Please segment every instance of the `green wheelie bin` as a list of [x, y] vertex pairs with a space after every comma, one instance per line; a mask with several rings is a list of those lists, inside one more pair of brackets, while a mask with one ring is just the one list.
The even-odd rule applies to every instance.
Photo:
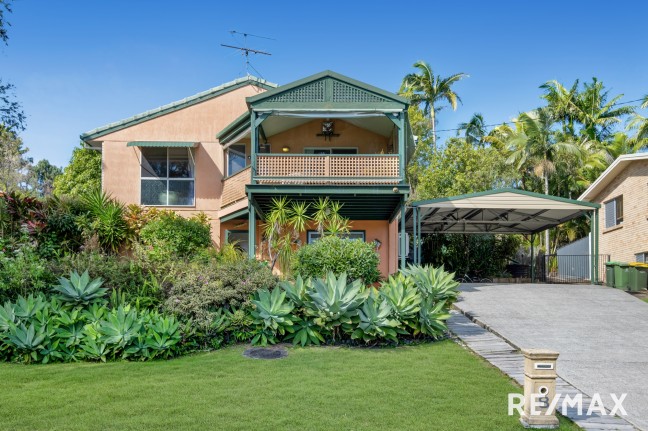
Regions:
[[606, 268], [605, 273], [605, 282], [606, 286], [610, 287], [614, 287], [614, 277], [615, 265], [619, 262], [610, 261], [605, 263]]
[[639, 262], [634, 262], [629, 264], [629, 278], [629, 287], [631, 291], [636, 292], [640, 291], [648, 287], [648, 264], [643, 263]]
[[615, 287], [619, 289], [628, 290], [629, 286], [629, 279], [628, 281], [629, 273], [629, 267], [628, 263], [619, 262], [615, 262], [614, 279], [614, 283]]

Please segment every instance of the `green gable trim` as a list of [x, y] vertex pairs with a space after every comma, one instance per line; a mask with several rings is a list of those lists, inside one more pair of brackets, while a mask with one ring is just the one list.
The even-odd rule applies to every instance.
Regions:
[[248, 213], [249, 211], [247, 207], [240, 210], [239, 210], [227, 215], [220, 218], [220, 222], [222, 223], [228, 221], [236, 219], [247, 219], [248, 217]]
[[188, 148], [195, 147], [197, 144], [194, 142], [184, 142], [162, 141], [134, 141], [127, 143], [127, 147], [184, 147]]
[[247, 76], [221, 85], [189, 97], [128, 118], [117, 122], [102, 126], [80, 135], [81, 140], [87, 142], [98, 138], [107, 134], [115, 132], [132, 126], [185, 108], [219, 96], [226, 93], [248, 85], [252, 85], [267, 90], [275, 89], [277, 85], [253, 76]]
[[248, 128], [250, 128], [250, 115], [249, 111], [246, 111], [236, 119], [217, 134], [216, 137], [222, 145], [227, 143], [244, 131]]
[[417, 201], [412, 203], [411, 206], [415, 207], [423, 205], [459, 200], [476, 197], [492, 195], [504, 193], [511, 193], [544, 199], [588, 207], [593, 208], [600, 208], [600, 204], [570, 199], [523, 190], [511, 188], [498, 189], [485, 191], [449, 197]]
[[270, 90], [262, 94], [246, 98], [249, 105], [254, 109], [260, 109], [288, 107], [295, 108], [307, 108], [312, 107], [333, 109], [338, 108], [357, 108], [368, 107], [380, 109], [406, 109], [409, 104], [407, 99], [392, 93], [329, 70], [319, 73]]

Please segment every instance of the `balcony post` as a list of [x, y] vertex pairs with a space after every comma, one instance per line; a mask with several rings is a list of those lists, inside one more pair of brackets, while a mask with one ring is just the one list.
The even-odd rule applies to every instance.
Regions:
[[251, 179], [250, 184], [256, 184], [255, 178], [257, 173], [257, 160], [258, 138], [258, 134], [256, 120], [256, 113], [252, 110], [250, 114], [251, 116], [251, 139], [250, 137], [251, 145], [251, 156], [250, 154], [251, 162]]
[[397, 118], [395, 122], [396, 122], [398, 129], [398, 143], [399, 165], [399, 174], [401, 183], [405, 183], [405, 125], [403, 113], [399, 113]]
[[255, 259], [256, 257], [256, 211], [254, 206], [251, 201], [251, 197], [252, 196], [248, 195], [248, 201], [249, 199], [248, 208], [248, 259]]

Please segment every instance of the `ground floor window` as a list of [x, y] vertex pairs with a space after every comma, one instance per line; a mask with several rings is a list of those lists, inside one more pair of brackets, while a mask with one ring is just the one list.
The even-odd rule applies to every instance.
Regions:
[[248, 245], [248, 231], [234, 230], [227, 230], [226, 233], [226, 242], [235, 244], [240, 249], [247, 253], [249, 248]]
[[[361, 230], [353, 230], [339, 236], [343, 238], [353, 240], [358, 239], [364, 242], [365, 240], [365, 231]], [[307, 231], [307, 243], [310, 244], [321, 237], [320, 233], [317, 231]]]
[[190, 148], [158, 147], [141, 148], [141, 197], [140, 201], [141, 205], [164, 206], [193, 206], [195, 197], [194, 188], [195, 179], [193, 155]]

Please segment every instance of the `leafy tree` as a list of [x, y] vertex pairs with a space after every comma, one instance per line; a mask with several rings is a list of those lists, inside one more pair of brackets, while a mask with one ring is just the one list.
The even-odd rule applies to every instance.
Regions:
[[436, 129], [436, 118], [437, 112], [444, 108], [440, 104], [445, 101], [454, 111], [461, 101], [460, 97], [455, 93], [452, 87], [455, 83], [468, 76], [463, 73], [458, 73], [444, 78], [439, 75], [435, 76], [431, 67], [426, 61], [418, 61], [412, 66], [419, 70], [419, 73], [410, 73], [404, 77], [399, 93], [410, 99], [413, 105], [423, 105], [423, 114], [430, 118], [431, 132], [431, 141], [434, 152], [437, 148], [435, 131]]
[[[642, 147], [648, 146], [648, 118], [645, 117], [637, 113], [635, 113], [633, 117], [628, 126], [628, 130], [636, 130], [636, 133], [633, 138], [636, 144], [640, 145]], [[641, 106], [642, 110], [648, 108], [648, 94], [643, 99]]]
[[22, 141], [15, 132], [0, 124], [0, 191], [14, 191], [22, 187], [26, 178], [25, 173], [31, 162], [32, 161], [24, 156], [28, 149], [24, 147]]
[[[0, 78], [0, 124], [11, 130], [24, 130], [26, 117], [19, 102], [16, 101], [13, 93], [14, 87], [11, 83], [4, 82]], [[6, 14], [12, 12], [11, 5], [11, 1], [5, 0], [0, 0], [0, 41], [8, 46], [8, 33], [7, 28], [10, 24], [6, 21]]]
[[56, 177], [54, 181], [54, 194], [58, 196], [64, 195], [79, 196], [101, 189], [101, 152], [94, 150], [85, 148], [81, 146], [74, 149], [71, 160], [69, 165], [64, 168], [62, 174]]
[[434, 154], [427, 169], [421, 175], [416, 199], [431, 199], [446, 196], [451, 196], [513, 186], [517, 184], [519, 177], [516, 168], [506, 163], [506, 159], [496, 147], [475, 147], [462, 138], [452, 138], [447, 141], [445, 148]]
[[43, 159], [29, 169], [29, 178], [28, 182], [30, 187], [40, 196], [48, 196], [52, 194], [55, 180], [62, 172], [61, 168], [51, 164], [48, 160]]

